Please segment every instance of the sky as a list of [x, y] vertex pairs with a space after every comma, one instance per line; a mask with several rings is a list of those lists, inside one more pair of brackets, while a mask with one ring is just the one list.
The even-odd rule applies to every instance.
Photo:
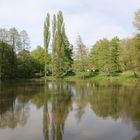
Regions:
[[123, 38], [131, 37], [136, 31], [132, 24], [134, 17], [134, 13], [140, 6], [140, 0], [0, 0], [0, 28], [7, 28], [16, 27], [20, 31], [24, 29], [28, 32], [31, 42], [31, 48], [34, 49], [38, 45], [43, 45], [43, 25], [45, 17], [48, 12], [52, 15], [56, 13], [60, 10], [63, 12], [66, 30], [67, 35], [71, 43], [75, 44], [76, 37], [80, 34], [83, 40], [84, 44], [89, 47], [93, 45], [98, 39], [105, 38], [110, 39], [115, 36]]

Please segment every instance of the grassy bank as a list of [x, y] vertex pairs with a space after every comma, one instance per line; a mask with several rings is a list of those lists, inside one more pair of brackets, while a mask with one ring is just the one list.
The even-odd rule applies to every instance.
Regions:
[[[126, 72], [120, 73], [116, 73], [111, 76], [108, 75], [104, 73], [100, 73], [86, 72], [78, 72], [73, 75], [69, 76], [64, 76], [62, 79], [70, 81], [77, 80], [86, 80], [98, 82], [104, 82], [108, 81], [117, 82], [115, 81], [122, 82], [140, 82], [140, 72], [137, 72], [137, 76], [136, 77], [132, 71], [128, 71]], [[53, 80], [57, 79], [51, 76], [48, 76], [47, 78], [48, 80], [52, 80], [53, 78]]]

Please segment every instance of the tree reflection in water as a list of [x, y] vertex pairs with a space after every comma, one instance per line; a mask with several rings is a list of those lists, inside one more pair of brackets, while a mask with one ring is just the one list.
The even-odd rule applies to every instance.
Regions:
[[35, 85], [32, 89], [32, 85], [29, 84], [31, 83], [26, 83], [14, 84], [13, 82], [9, 82], [7, 83], [1, 83], [0, 94], [0, 128], [12, 128], [12, 129], [16, 128], [18, 124], [23, 127], [27, 122], [29, 115], [30, 108], [29, 107], [29, 102], [32, 96], [38, 91]]
[[15, 128], [19, 125], [22, 127], [24, 127], [28, 120], [30, 113], [31, 108], [30, 104], [36, 106], [36, 108], [41, 110], [43, 115], [43, 134], [45, 140], [63, 140], [66, 122], [72, 111], [74, 114], [74, 118], [80, 125], [83, 115], [86, 115], [86, 109], [90, 108], [97, 118], [101, 118], [106, 121], [109, 117], [113, 119], [115, 123], [118, 119], [122, 119], [127, 124], [131, 122], [138, 133], [132, 140], [140, 140], [140, 108], [139, 110], [140, 102], [140, 88], [138, 85], [132, 86], [127, 86], [120, 84], [101, 84], [86, 82], [85, 81], [75, 82], [53, 81], [55, 82], [47, 81], [45, 85], [43, 81], [37, 82], [39, 81], [33, 82], [12, 83], [6, 85], [2, 84], [0, 88], [0, 128], [4, 129], [5, 128]]
[[[65, 121], [68, 115], [69, 111], [71, 108], [71, 103], [72, 91], [70, 85], [66, 83], [56, 82], [54, 83], [47, 83], [47, 85], [45, 85], [45, 93], [44, 104], [44, 108], [43, 113], [44, 111], [43, 118], [43, 131], [45, 139], [46, 140], [61, 140], [63, 139], [63, 135], [64, 131]], [[51, 86], [51, 88], [48, 87]]]
[[[78, 83], [78, 84], [75, 89], [78, 94], [79, 92], [81, 93], [75, 96], [81, 96], [81, 102], [83, 102], [83, 101], [89, 103], [91, 108], [96, 115], [101, 118], [106, 119], [109, 117], [110, 117], [115, 120], [117, 120], [120, 118], [121, 118], [127, 122], [132, 122], [134, 126], [139, 133], [135, 138], [132, 139], [137, 140], [139, 140], [140, 138], [140, 108], [139, 110], [140, 102], [140, 88], [137, 84], [137, 86], [126, 86], [118, 84], [109, 84], [101, 85], [90, 83], [86, 84], [89, 86], [85, 86], [85, 84], [83, 83]], [[84, 93], [84, 98], [83, 95], [83, 91]], [[87, 104], [85, 103], [84, 103], [85, 105]], [[83, 108], [85, 108], [84, 105]]]

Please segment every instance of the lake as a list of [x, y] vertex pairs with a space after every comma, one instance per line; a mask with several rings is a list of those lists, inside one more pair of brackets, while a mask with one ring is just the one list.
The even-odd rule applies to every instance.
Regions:
[[140, 88], [139, 84], [131, 85], [114, 84], [110, 83], [106, 84], [95, 83], [84, 81], [71, 82], [61, 81], [47, 81], [46, 84], [43, 80], [37, 81], [18, 81], [2, 82], [0, 85], [0, 140], [140, 140]]

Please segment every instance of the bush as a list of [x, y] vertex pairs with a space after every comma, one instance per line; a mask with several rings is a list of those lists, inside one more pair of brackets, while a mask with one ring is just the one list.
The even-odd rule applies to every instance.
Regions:
[[44, 76], [44, 74], [42, 73], [35, 73], [34, 76], [34, 78], [40, 78]]
[[66, 70], [64, 74], [66, 76], [74, 76], [75, 74], [76, 73], [72, 70]]
[[77, 72], [76, 75], [76, 77], [81, 78], [89, 78], [97, 76], [99, 74], [96, 72]]

